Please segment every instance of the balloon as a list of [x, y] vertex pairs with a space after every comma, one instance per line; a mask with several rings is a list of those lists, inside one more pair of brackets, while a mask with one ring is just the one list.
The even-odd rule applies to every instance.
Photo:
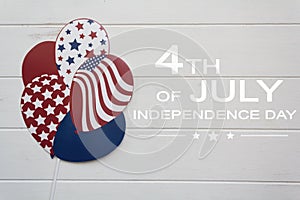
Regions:
[[70, 113], [68, 113], [60, 124], [56, 133], [54, 141], [54, 152], [57, 157], [65, 161], [78, 162], [94, 160], [102, 157], [108, 154], [114, 150], [118, 146], [119, 146], [124, 136], [126, 127], [124, 115], [122, 113], [116, 118], [107, 124], [107, 125], [89, 132], [77, 132], [71, 118]]
[[69, 90], [64, 83], [62, 77], [55, 75], [49, 75], [45, 74], [38, 77], [34, 78], [31, 83], [27, 84], [23, 92], [21, 100], [21, 110], [23, 118], [28, 129], [31, 134], [34, 138], [46, 151], [52, 155], [54, 155], [53, 148], [53, 140], [57, 130], [57, 127], [69, 110]]
[[63, 160], [77, 162], [93, 160], [107, 155], [120, 145], [124, 137], [126, 125], [123, 111], [130, 100], [133, 89], [133, 77], [127, 64], [119, 58], [109, 54], [109, 40], [106, 32], [102, 25], [91, 19], [83, 18], [71, 21], [61, 30], [55, 42], [48, 41], [40, 43], [31, 49], [24, 58], [22, 69], [22, 76], [25, 87], [21, 100], [21, 113], [27, 128], [39, 145], [50, 154], [52, 158], [56, 156]]
[[133, 78], [130, 70], [128, 66], [124, 61], [117, 57], [109, 54], [106, 58], [102, 59], [98, 56], [95, 56], [87, 60], [79, 69], [74, 76], [71, 88], [71, 96], [70, 111], [73, 122], [78, 131], [92, 131], [105, 125], [119, 115], [125, 109], [131, 98], [133, 87]]
[[58, 73], [55, 61], [55, 42], [49, 41], [45, 41], [47, 42], [42, 42], [33, 47], [26, 55], [23, 61], [22, 68], [22, 76], [24, 85], [26, 85], [31, 82], [34, 78], [42, 75], [43, 74], [49, 74], [58, 75]]
[[109, 50], [109, 42], [108, 38], [107, 33], [101, 24], [91, 19], [82, 18], [74, 20], [69, 23], [64, 27], [63, 27], [56, 40], [55, 49], [55, 60], [58, 67], [58, 71], [61, 76], [65, 78], [64, 80], [66, 84], [70, 86], [74, 75], [77, 70], [84, 61], [89, 58], [95, 55], [100, 55], [103, 57], [108, 54]]

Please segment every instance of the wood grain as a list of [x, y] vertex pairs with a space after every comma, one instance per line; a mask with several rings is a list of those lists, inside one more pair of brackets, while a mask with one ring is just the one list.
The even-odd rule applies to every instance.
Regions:
[[0, 199], [48, 199], [50, 194], [51, 182], [42, 182], [44, 181], [36, 182], [25, 182], [21, 181], [17, 182], [13, 182], [0, 182]]
[[[177, 25], [171, 26], [106, 26], [111, 42], [111, 53], [122, 56], [132, 69], [135, 77], [142, 76], [171, 76], [170, 69], [159, 69], [159, 73], [153, 65], [141, 67], [139, 66], [150, 63], [155, 63], [164, 51], [143, 51], [135, 52], [131, 54], [123, 55], [126, 50], [131, 50], [136, 47], [129, 41], [135, 41], [136, 35], [129, 31], [146, 28], [161, 28], [173, 31], [178, 34], [183, 34], [187, 40], [192, 40], [206, 51], [208, 56], [194, 52], [189, 52], [186, 58], [200, 58], [221, 59], [221, 76], [268, 76], [291, 77], [300, 76], [300, 69], [298, 65], [300, 58], [297, 53], [300, 51], [300, 39], [299, 41], [300, 30], [300, 26], [212, 26], [198, 25], [182, 26]], [[0, 42], [5, 48], [4, 57], [0, 61], [1, 70], [0, 76], [21, 76], [21, 67], [23, 59], [28, 51], [39, 42], [44, 41], [55, 40], [61, 26], [0, 26], [0, 34], [4, 36], [0, 38]], [[180, 71], [180, 76], [193, 76], [190, 65], [185, 65], [184, 69]], [[203, 69], [201, 65], [197, 69], [203, 74]], [[205, 76], [215, 76], [215, 73], [210, 73]], [[165, 47], [167, 49], [171, 44], [167, 43]], [[9, 36], [12, 40], [8, 40], [5, 36]]]
[[[296, 200], [299, 194], [299, 185], [286, 185], [282, 184], [278, 185], [258, 184], [242, 184], [210, 183], [188, 182], [178, 182], [180, 183], [168, 182], [164, 183], [158, 182], [133, 182], [107, 183], [108, 182], [93, 183], [95, 182], [87, 183], [70, 182], [72, 183], [58, 183], [57, 187], [56, 198], [60, 200], [67, 199], [81, 199], [86, 198], [86, 194], [89, 194], [89, 199], [98, 199], [104, 196], [108, 200], [118, 199], [121, 195], [125, 199], [133, 199], [141, 197], [146, 200], [159, 199], [172, 199], [176, 200], [187, 199], [193, 200], [202, 199], [208, 199], [212, 200], [227, 199], [237, 200], [239, 199], [250, 200], [254, 199], [261, 200], [267, 199], [282, 200], [280, 199]], [[118, 193], [110, 191], [118, 191]]]
[[[300, 182], [300, 175], [299, 171], [300, 163], [298, 159], [300, 151], [298, 143], [299, 139], [299, 131], [226, 130], [221, 131], [219, 137], [219, 141], [208, 157], [199, 160], [199, 153], [202, 143], [206, 141], [206, 130], [197, 130], [201, 136], [199, 140], [195, 140], [191, 145], [195, 129], [176, 130], [172, 129], [165, 129], [160, 131], [152, 129], [127, 129], [127, 133], [125, 138], [118, 149], [101, 160], [83, 163], [73, 163], [61, 161], [58, 176], [58, 180], [104, 180], [121, 181], [148, 180], [153, 181], [158, 180], [179, 181], [177, 180], [194, 181], [247, 181]], [[47, 154], [34, 140], [29, 134], [27, 130], [20, 131], [14, 130], [9, 131], [1, 129], [0, 134], [0, 144], [4, 150], [0, 155], [2, 161], [0, 175], [0, 180], [13, 180], [17, 181], [36, 180], [40, 180], [49, 181], [53, 180], [54, 170], [56, 159], [52, 160]], [[255, 137], [250, 138], [241, 136], [245, 134], [276, 135], [288, 134], [288, 137], [269, 137], [265, 138]], [[141, 173], [154, 164], [153, 163], [163, 164], [151, 173]], [[226, 134], [230, 131], [235, 135], [234, 140], [228, 140]], [[173, 153], [165, 154], [165, 150], [176, 150], [174, 155]], [[183, 137], [172, 137], [173, 134], [184, 135]], [[149, 137], [157, 133], [158, 137]], [[169, 135], [169, 137], [159, 137], [162, 135]], [[135, 169], [139, 174], [133, 173]], [[136, 156], [142, 153], [145, 155]], [[167, 162], [159, 163], [166, 160]], [[148, 139], [144, 138], [148, 135]]]
[[[152, 64], [140, 67], [145, 64], [154, 63], [163, 53], [143, 50], [124, 55], [126, 51], [137, 47], [129, 42], [144, 39], [131, 33], [136, 29], [160, 28], [175, 32], [203, 49], [202, 54], [192, 53], [191, 57], [215, 59], [221, 59], [221, 75], [224, 79], [247, 80], [249, 96], [258, 96], [261, 100], [260, 104], [251, 103], [243, 104], [235, 100], [226, 104], [227, 109], [299, 109], [300, 55], [300, 4], [299, 0], [275, 1], [202, 0], [180, 1], [140, 1], [92, 0], [87, 3], [77, 0], [72, 1], [4, 0], [0, 2], [0, 42], [1, 46], [0, 73], [0, 144], [1, 148], [0, 187], [0, 199], [49, 199], [53, 194], [56, 199], [161, 199], [206, 199], [255, 200], [274, 199], [297, 200], [300, 194], [299, 129], [299, 113], [291, 120], [260, 120], [256, 121], [242, 120], [229, 120], [222, 126], [216, 122], [210, 124], [204, 121], [197, 123], [192, 120], [182, 123], [175, 120], [165, 124], [161, 131], [161, 123], [155, 122], [132, 120], [131, 110], [139, 108], [144, 109], [152, 105], [153, 92], [157, 92], [160, 87], [151, 86], [151, 81], [161, 83], [173, 89], [182, 90], [185, 97], [191, 92], [199, 93], [199, 80], [218, 78], [218, 74], [210, 73], [204, 76], [191, 74], [190, 66], [185, 67], [178, 76], [171, 76], [169, 69], [156, 69]], [[137, 88], [147, 83], [153, 88], [149, 92], [146, 87], [135, 92], [132, 103], [126, 109], [127, 131], [125, 139], [117, 150], [99, 162], [77, 163], [61, 162], [56, 166], [57, 159], [50, 159], [29, 134], [21, 117], [19, 105], [22, 90], [21, 67], [24, 56], [35, 44], [47, 40], [53, 41], [64, 24], [79, 16], [90, 17], [104, 24], [111, 40], [111, 53], [121, 56], [129, 65], [133, 71]], [[280, 78], [285, 82], [278, 90], [273, 103], [267, 103], [263, 92], [255, 85], [258, 78], [270, 83]], [[159, 170], [150, 173], [125, 173], [126, 169], [141, 170], [163, 161], [171, 161], [178, 153], [179, 159]], [[210, 151], [210, 148], [204, 148], [209, 139], [207, 132], [209, 128], [217, 132], [219, 139], [210, 154], [203, 159], [199, 159], [200, 152]], [[188, 99], [184, 97], [180, 103], [186, 108], [195, 108]], [[159, 149], [173, 150], [173, 153], [165, 154], [148, 154]], [[208, 102], [200, 104], [200, 108], [211, 108], [212, 104]], [[200, 135], [199, 140], [191, 140], [196, 130]], [[226, 139], [229, 131], [235, 135], [233, 140]], [[172, 44], [163, 39], [164, 49]], [[144, 160], [138, 160], [139, 156], [127, 157], [131, 155], [141, 155]], [[53, 176], [58, 169], [58, 180]], [[166, 105], [175, 108], [177, 104]], [[214, 105], [220, 108], [224, 105]]]
[[24, 1], [1, 1], [0, 24], [40, 24], [65, 23], [72, 19], [82, 16], [87, 16], [98, 20], [105, 24], [142, 24], [157, 23], [161, 24], [170, 23], [228, 23], [299, 23], [300, 19], [299, 10], [299, 2], [296, 0], [289, 0], [284, 2], [276, 0], [271, 2], [255, 0], [253, 1], [245, 1], [231, 0], [226, 2], [219, 0], [206, 1], [204, 0], [193, 0], [186, 2], [177, 0], [172, 2], [155, 0], [150, 2], [144, 2], [136, 0], [123, 1], [109, 0], [100, 1], [94, 0], [90, 1], [89, 4], [82, 4], [82, 1], [76, 0], [71, 2], [67, 1], [63, 3], [57, 0], [44, 2], [36, 0]]
[[46, 179], [51, 180], [53, 177], [55, 166], [55, 160], [52, 160], [45, 152], [42, 148], [38, 148], [39, 146], [34, 139], [27, 130], [18, 130], [0, 129], [0, 141], [2, 150], [0, 154], [0, 159], [2, 160], [1, 165], [0, 180], [5, 179], [15, 179], [19, 180], [28, 179]]

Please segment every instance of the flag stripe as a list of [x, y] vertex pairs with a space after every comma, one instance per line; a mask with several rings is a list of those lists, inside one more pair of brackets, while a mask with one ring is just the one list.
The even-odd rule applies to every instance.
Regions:
[[[126, 91], [120, 91], [116, 88], [115, 84], [117, 83], [114, 83], [112, 77], [110, 76], [114, 76], [114, 74], [110, 72], [106, 66], [100, 62], [99, 67], [102, 71], [108, 82], [108, 84], [110, 88], [111, 91], [113, 91], [113, 95], [120, 101], [123, 101], [128, 102], [130, 100], [131, 96], [132, 95], [127, 95], [125, 92]], [[121, 93], [123, 92], [126, 94]], [[132, 92], [131, 90], [130, 92]]]
[[108, 70], [115, 86], [118, 91], [125, 95], [127, 95], [131, 96], [132, 92], [133, 91], [128, 91], [122, 88], [119, 84], [115, 76], [113, 71], [110, 66], [111, 65], [109, 65], [105, 62], [100, 63], [103, 64]]
[[117, 69], [117, 68], [114, 63], [110, 60], [106, 58], [105, 60], [104, 58], [102, 62], [104, 63], [106, 62], [111, 68], [112, 69], [115, 76], [117, 80], [117, 81], [119, 84], [124, 90], [131, 91], [133, 90], [133, 85], [130, 85], [125, 82], [121, 77], [118, 70]]

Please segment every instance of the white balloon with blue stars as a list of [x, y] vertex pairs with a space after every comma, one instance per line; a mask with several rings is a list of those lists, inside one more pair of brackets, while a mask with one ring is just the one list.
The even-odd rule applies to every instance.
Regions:
[[67, 24], [61, 31], [56, 39], [55, 54], [56, 63], [59, 74], [64, 77], [64, 81], [66, 85], [71, 86], [72, 81], [73, 77], [80, 66], [89, 58], [95, 56], [99, 57], [103, 59], [109, 52], [109, 41], [107, 33], [102, 25], [95, 21], [91, 19], [76, 19]]

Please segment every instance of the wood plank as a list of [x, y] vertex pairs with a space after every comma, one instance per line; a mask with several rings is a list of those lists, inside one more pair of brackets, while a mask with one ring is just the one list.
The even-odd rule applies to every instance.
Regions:
[[19, 79], [0, 79], [0, 82], [5, 83], [11, 85], [1, 85], [0, 88], [0, 105], [1, 119], [2, 127], [23, 127], [26, 125], [25, 124], [22, 118], [20, 104], [20, 99], [22, 94], [23, 88], [23, 82]]
[[56, 161], [56, 159], [51, 159], [47, 154], [35, 141], [27, 130], [10, 130], [0, 129], [0, 144], [2, 150], [0, 154], [1, 165], [0, 178], [1, 179], [52, 179], [53, 177]]
[[29, 182], [0, 182], [0, 199], [21, 199], [25, 200], [36, 199], [49, 199], [50, 193], [51, 183], [45, 182], [39, 182], [33, 183]]
[[[277, 131], [239, 130], [231, 130], [235, 135], [233, 140], [228, 140], [226, 135], [230, 130], [225, 130], [220, 132], [218, 143], [214, 146], [214, 141], [209, 140], [206, 135], [206, 130], [198, 131], [201, 139], [195, 140], [191, 143], [195, 130], [155, 130], [147, 129], [134, 130], [128, 129], [125, 138], [118, 149], [98, 161], [83, 163], [77, 163], [61, 162], [59, 176], [60, 180], [88, 179], [93, 180], [217, 180], [221, 181], [225, 180], [244, 181], [300, 181], [300, 174], [298, 170], [300, 163], [297, 159], [299, 152], [299, 131]], [[241, 136], [246, 134], [271, 135], [280, 136], [287, 133], [288, 137], [247, 137]], [[198, 157], [210, 152], [207, 157]], [[172, 135], [185, 135], [183, 136], [172, 137]], [[156, 135], [157, 136], [145, 137], [146, 136]]]
[[267, 199], [280, 200], [284, 199], [291, 200], [296, 200], [300, 194], [300, 185], [290, 185], [280, 184], [276, 185], [262, 184], [236, 184], [210, 183], [188, 182], [182, 182], [178, 183], [170, 182], [163, 183], [159, 182], [134, 182], [106, 183], [108, 182], [90, 183], [71, 182], [69, 183], [58, 183], [57, 187], [56, 196], [56, 200], [73, 199], [80, 199], [95, 200], [101, 198], [112, 200], [121, 198], [125, 200], [136, 199], [143, 199], [147, 200], [160, 199], [171, 199], [178, 200], [187, 199], [192, 200], [205, 199], [210, 200], [229, 199], [236, 200], [240, 199], [249, 200], [262, 200]]
[[[148, 50], [135, 51], [129, 54], [123, 55], [127, 51], [138, 48], [153, 46], [167, 49], [174, 43], [179, 43], [179, 53], [184, 53], [185, 58], [190, 59], [190, 58], [213, 59], [211, 60], [220, 59], [222, 76], [300, 76], [300, 69], [298, 65], [300, 58], [297, 54], [300, 50], [300, 26], [106, 26], [111, 42], [111, 53], [122, 56], [127, 62], [132, 69], [135, 77], [142, 76], [172, 76], [169, 69], [155, 68], [154, 64], [163, 53], [163, 51], [146, 51]], [[21, 67], [22, 61], [28, 50], [41, 41], [54, 40], [59, 31], [62, 26], [39, 26], [35, 27], [27, 26], [0, 26], [0, 34], [4, 36], [8, 35], [13, 39], [13, 43], [5, 37], [0, 37], [0, 43], [5, 47], [0, 50], [4, 56], [0, 61], [0, 65], [1, 69], [0, 76], [21, 76]], [[139, 33], [140, 28], [163, 28], [173, 32], [169, 35], [175, 34], [173, 41], [167, 38], [154, 38], [145, 36], [145, 30]], [[180, 69], [180, 76], [196, 76], [191, 71], [191, 67], [185, 61], [184, 69]], [[182, 41], [189, 41], [185, 45], [178, 42], [181, 34], [185, 35]], [[196, 67], [203, 74], [203, 66], [200, 62]], [[210, 71], [206, 76], [215, 76], [216, 74]], [[152, 64], [141, 67], [140, 66], [148, 63]], [[202, 52], [198, 45], [203, 47]]]
[[[298, 99], [300, 95], [298, 90], [293, 90], [299, 83], [300, 79], [296, 78], [282, 78], [283, 82], [273, 94], [274, 98], [273, 102], [267, 102], [266, 98], [266, 94], [254, 78], [233, 78], [236, 82], [236, 96], [231, 102], [225, 103], [213, 103], [209, 100], [212, 96], [208, 95], [208, 100], [202, 103], [196, 103], [190, 100], [191, 93], [196, 97], [200, 96], [201, 86], [200, 78], [135, 78], [135, 91], [130, 103], [124, 111], [127, 123], [127, 127], [134, 128], [210, 128], [247, 128], [253, 129], [257, 128], [262, 129], [300, 129], [299, 123], [300, 119]], [[0, 128], [11, 127], [16, 128], [25, 126], [20, 111], [19, 104], [23, 88], [20, 78], [7, 78], [5, 79], [0, 79], [0, 110], [3, 117], [0, 122]], [[172, 91], [181, 91], [181, 97], [173, 102], [160, 103], [156, 98], [157, 93], [162, 90]], [[259, 98], [259, 103], [246, 103], [240, 102], [240, 93], [239, 95], [240, 80], [245, 80], [247, 97], [255, 97]], [[228, 118], [224, 119], [215, 117], [212, 120], [204, 115], [205, 110], [221, 110], [219, 111], [229, 110], [231, 114]], [[218, 88], [219, 96], [225, 95], [221, 91], [223, 90], [229, 93], [229, 84], [230, 78], [223, 78], [224, 87], [218, 82]], [[267, 119], [265, 114], [269, 110], [275, 111], [277, 117], [280, 112], [284, 112], [287, 118], [280, 117], [279, 119]], [[259, 117], [252, 120], [247, 117], [252, 110], [259, 110]], [[278, 80], [274, 78], [265, 78], [264, 81], [270, 87]], [[168, 114], [176, 110], [182, 111], [179, 116], [175, 116], [173, 120]], [[291, 119], [286, 112], [292, 113], [296, 110]], [[206, 78], [208, 84], [215, 78]], [[157, 112], [150, 116], [150, 110]], [[159, 118], [150, 118], [155, 116], [159, 113]], [[168, 113], [162, 112], [162, 109], [167, 110]], [[202, 114], [205, 118], [198, 117]], [[184, 112], [189, 113], [186, 117]], [[241, 113], [240, 110], [246, 110]]]
[[110, 0], [106, 1], [101, 1], [91, 0], [89, 4], [82, 4], [80, 0], [72, 1], [66, 1], [62, 2], [57, 0], [46, 2], [31, 0], [26, 2], [18, 1], [2, 1], [0, 5], [1, 10], [0, 19], [0, 24], [30, 24], [64, 23], [79, 16], [88, 16], [101, 21], [106, 24], [135, 23], [275, 23], [296, 23], [300, 21], [299, 6], [299, 2], [294, 0], [283, 1], [274, 1], [271, 3], [257, 0], [253, 1], [245, 1], [241, 2], [236, 0], [225, 1], [216, 0], [208, 1], [200, 0], [194, 0], [186, 2], [176, 0], [171, 2], [167, 1], [160, 1], [156, 0], [149, 2], [142, 2], [137, 0], [123, 1]]
[[[218, 133], [218, 142], [207, 157], [199, 159], [199, 153], [203, 142], [213, 143], [206, 139], [206, 130], [199, 130], [200, 138], [191, 143], [195, 130], [162, 130], [157, 134], [157, 130], [145, 129], [136, 130], [128, 129], [125, 137], [119, 148], [107, 156], [97, 161], [81, 163], [73, 163], [61, 161], [57, 180], [84, 180], [88, 181], [99, 180], [125, 180], [129, 181], [138, 180], [148, 180], [175, 181], [179, 180], [206, 181], [222, 181], [226, 180], [237, 181], [290, 181], [300, 181], [300, 175], [299, 171], [300, 163], [298, 159], [300, 151], [299, 143], [300, 137], [299, 131], [224, 130]], [[52, 181], [56, 159], [52, 160], [37, 144], [31, 137], [27, 130], [19, 131], [10, 131], [0, 130], [0, 144], [4, 151], [0, 155], [1, 163], [0, 180], [13, 180], [17, 181], [26, 180], [39, 180]], [[244, 137], [245, 134], [274, 135], [280, 136], [287, 133], [288, 137]], [[210, 151], [212, 146], [207, 146], [201, 149], [201, 155]], [[230, 131], [235, 135], [233, 140], [228, 140], [226, 134]], [[171, 136], [176, 134], [185, 136]], [[153, 173], [144, 173], [151, 170]]]

